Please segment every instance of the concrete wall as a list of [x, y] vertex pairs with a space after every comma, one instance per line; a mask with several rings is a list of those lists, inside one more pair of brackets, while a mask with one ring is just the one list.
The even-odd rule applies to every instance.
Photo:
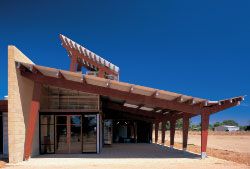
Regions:
[[[11, 163], [15, 163], [23, 161], [24, 157], [24, 150], [25, 138], [29, 109], [32, 97], [34, 84], [33, 82], [21, 76], [19, 70], [17, 70], [15, 65], [15, 61], [18, 61], [32, 64], [33, 62], [14, 46], [8, 46], [8, 128], [9, 162]], [[35, 137], [33, 146], [33, 150], [32, 155], [39, 154], [39, 143], [38, 139], [39, 135], [38, 128], [38, 122], [37, 124], [37, 128], [35, 132]]]

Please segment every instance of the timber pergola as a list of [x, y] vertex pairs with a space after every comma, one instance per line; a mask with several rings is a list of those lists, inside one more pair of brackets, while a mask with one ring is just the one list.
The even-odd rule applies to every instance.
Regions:
[[[244, 97], [242, 96], [216, 101], [209, 101], [209, 100], [157, 89], [136, 85], [103, 78], [90, 75], [85, 75], [80, 72], [67, 71], [53, 68], [19, 62], [16, 62], [16, 66], [19, 70], [22, 76], [35, 82], [32, 103], [30, 109], [30, 116], [29, 125], [26, 138], [25, 147], [25, 158], [27, 159], [30, 155], [32, 142], [34, 133], [35, 119], [37, 118], [40, 105], [39, 100], [42, 85], [47, 85], [84, 92], [99, 95], [108, 98], [103, 104], [103, 108], [121, 112], [128, 117], [142, 118], [155, 124], [155, 142], [158, 142], [158, 133], [159, 123], [162, 122], [162, 138], [161, 143], [165, 142], [165, 125], [168, 120], [170, 123], [170, 145], [172, 148], [174, 144], [175, 126], [176, 120], [183, 118], [183, 149], [185, 150], [187, 146], [189, 119], [194, 116], [201, 115], [202, 132], [201, 133], [201, 147], [202, 159], [206, 156], [207, 139], [209, 122], [209, 116], [212, 114], [240, 104]], [[114, 99], [121, 101], [118, 102], [113, 102]]]

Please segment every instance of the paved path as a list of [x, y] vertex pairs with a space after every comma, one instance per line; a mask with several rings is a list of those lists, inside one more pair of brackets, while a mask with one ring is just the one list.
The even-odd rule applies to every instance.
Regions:
[[226, 168], [227, 169], [231, 168], [236, 169], [250, 168], [250, 167], [210, 157], [204, 160], [201, 160], [199, 155], [194, 154], [180, 151], [178, 150], [171, 150], [165, 147], [153, 144], [115, 144], [110, 147], [105, 147], [101, 154], [88, 154], [66, 155], [42, 155], [35, 158], [30, 159], [29, 161], [23, 162], [17, 165], [7, 165], [6, 168], [27, 169], [66, 169], [71, 168], [78, 169], [95, 169], [99, 168], [104, 169], [167, 169], [177, 169], [182, 168], [189, 169], [193, 168], [220, 169]]

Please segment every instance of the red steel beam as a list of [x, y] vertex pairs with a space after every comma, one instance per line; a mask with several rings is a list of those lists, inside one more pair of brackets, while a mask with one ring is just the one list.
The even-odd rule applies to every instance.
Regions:
[[32, 149], [33, 138], [34, 138], [35, 127], [38, 117], [40, 105], [40, 98], [42, 86], [42, 84], [38, 83], [35, 82], [33, 91], [33, 95], [32, 100], [30, 106], [28, 121], [27, 131], [26, 132], [25, 145], [24, 154], [25, 160], [28, 160], [30, 157]]
[[34, 74], [30, 72], [29, 72], [24, 71], [20, 73], [25, 77], [32, 80], [40, 83], [69, 89], [74, 90], [90, 93], [97, 94], [105, 96], [109, 96], [115, 98], [123, 100], [135, 102], [139, 104], [143, 104], [149, 107], [160, 107], [164, 109], [168, 109], [195, 114], [199, 114], [200, 111], [201, 113], [201, 108], [198, 106], [193, 106], [180, 103], [172, 101], [165, 100], [148, 96], [141, 95], [129, 92], [120, 91], [115, 89], [107, 88], [94, 85], [81, 83], [67, 80], [63, 79], [60, 79], [43, 75]]

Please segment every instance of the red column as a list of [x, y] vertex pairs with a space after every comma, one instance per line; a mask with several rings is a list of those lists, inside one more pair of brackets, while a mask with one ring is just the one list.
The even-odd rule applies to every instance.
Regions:
[[77, 68], [77, 57], [72, 56], [71, 59], [70, 67], [70, 71], [74, 72], [78, 71], [76, 70]]
[[176, 124], [176, 120], [175, 119], [171, 119], [170, 122], [170, 148], [173, 148], [174, 144], [175, 130]]
[[78, 62], [77, 68], [77, 72], [81, 72], [82, 70], [82, 64], [79, 64]]
[[41, 89], [42, 85], [40, 83], [36, 83], [35, 81], [33, 92], [33, 96], [31, 101], [29, 113], [28, 118], [28, 124], [26, 130], [25, 147], [24, 152], [24, 156], [25, 160], [28, 160], [31, 154], [32, 148], [32, 144], [35, 130], [35, 126], [37, 121], [40, 107], [40, 101]]
[[208, 135], [209, 119], [209, 114], [207, 113], [202, 113], [201, 116], [201, 158], [203, 159], [207, 156], [206, 153], [207, 143]]
[[158, 132], [159, 126], [159, 122], [156, 122], [155, 125], [155, 143], [159, 142], [158, 141]]
[[98, 77], [105, 78], [105, 72], [103, 70], [99, 70], [98, 75]]
[[186, 114], [184, 114], [183, 117], [183, 150], [186, 150], [187, 148], [188, 135], [189, 125], [189, 116]]
[[166, 121], [163, 121], [162, 124], [162, 142], [163, 146], [165, 143], [165, 139], [166, 125]]

